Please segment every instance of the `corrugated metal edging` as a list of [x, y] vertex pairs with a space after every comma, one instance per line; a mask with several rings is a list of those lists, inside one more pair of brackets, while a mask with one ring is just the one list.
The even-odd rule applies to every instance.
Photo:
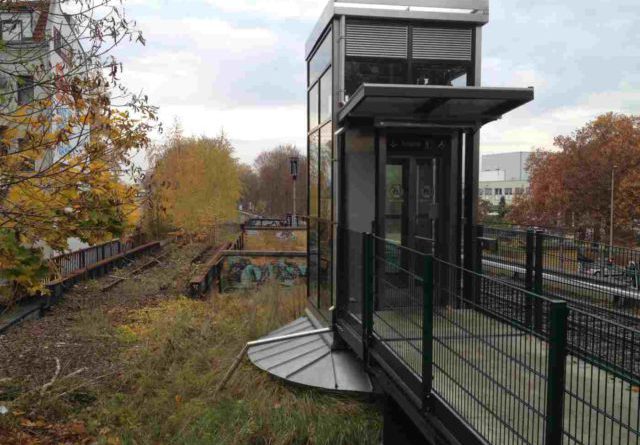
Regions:
[[459, 28], [416, 28], [413, 29], [413, 59], [451, 60], [470, 61], [472, 57], [472, 30]]
[[381, 25], [367, 24], [347, 23], [347, 33], [346, 48], [347, 56], [369, 57], [392, 58], [397, 58], [406, 59], [408, 55], [408, 27], [395, 25]]

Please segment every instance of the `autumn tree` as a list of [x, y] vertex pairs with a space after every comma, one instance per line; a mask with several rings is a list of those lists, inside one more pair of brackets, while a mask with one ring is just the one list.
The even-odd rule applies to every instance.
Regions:
[[[66, 251], [70, 237], [90, 244], [122, 236], [134, 223], [139, 194], [132, 156], [149, 145], [149, 132], [154, 126], [155, 110], [143, 95], [131, 94], [117, 78], [122, 66], [111, 55], [112, 49], [124, 40], [144, 41], [134, 22], [127, 18], [120, 2], [109, 0], [77, 0], [65, 3], [69, 10], [61, 9], [60, 2], [51, 0], [11, 2], [0, 0], [0, 10], [3, 14], [3, 39], [0, 49], [3, 59], [0, 81], [0, 281], [0, 294], [12, 299], [41, 290], [40, 279], [47, 271], [43, 264], [42, 251], [35, 247], [45, 245], [57, 251]], [[4, 26], [5, 18], [10, 23], [35, 23], [33, 28]]]
[[619, 239], [627, 238], [632, 231], [634, 224], [640, 217], [640, 176], [638, 172], [640, 165], [640, 117], [610, 113], [598, 117], [570, 136], [560, 136], [555, 139], [556, 152], [539, 150], [531, 156], [528, 167], [531, 185], [530, 195], [517, 198], [508, 218], [513, 222], [526, 225], [573, 227], [580, 232], [593, 231], [596, 237], [610, 228], [611, 187], [612, 172], [615, 172], [614, 205], [614, 229]]
[[241, 187], [239, 166], [237, 161], [233, 156], [233, 147], [224, 135], [215, 138], [199, 137], [185, 137], [175, 131], [159, 148], [159, 152], [147, 185], [149, 203], [146, 208], [145, 219], [147, 226], [155, 224], [161, 227], [172, 227], [194, 234], [207, 232], [218, 223], [237, 220], [237, 208], [241, 195]]
[[258, 208], [267, 216], [279, 217], [292, 212], [293, 198], [293, 182], [290, 173], [290, 159], [297, 156], [299, 160], [299, 173], [296, 190], [296, 212], [300, 215], [307, 215], [307, 158], [301, 154], [295, 146], [283, 145], [271, 150], [262, 152], [256, 159], [254, 163], [254, 170], [259, 180], [259, 188], [255, 196]]

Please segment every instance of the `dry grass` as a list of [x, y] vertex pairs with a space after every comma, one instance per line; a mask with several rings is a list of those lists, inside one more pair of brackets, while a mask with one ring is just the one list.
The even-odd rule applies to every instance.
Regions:
[[[47, 356], [48, 370], [39, 377], [30, 377], [29, 391], [16, 378], [4, 383], [0, 374], [0, 405], [7, 405], [13, 414], [0, 417], [0, 442], [10, 444], [88, 443], [109, 444], [251, 444], [338, 444], [378, 444], [381, 422], [377, 408], [371, 404], [289, 387], [258, 370], [247, 361], [219, 397], [214, 396], [215, 388], [245, 342], [256, 338], [298, 317], [305, 308], [305, 287], [284, 288], [273, 283], [257, 291], [234, 293], [206, 301], [196, 301], [178, 297], [179, 289], [173, 286], [165, 292], [175, 292], [146, 305], [83, 307], [69, 319], [59, 319], [58, 323], [66, 323], [67, 340], [105, 353], [108, 364], [99, 372], [90, 370], [70, 375], [79, 365], [70, 366], [63, 360], [62, 371], [56, 380], [44, 393], [41, 386], [51, 379], [55, 342], [39, 353]], [[137, 284], [143, 294], [158, 286], [148, 283], [146, 273]], [[135, 283], [126, 283], [121, 291], [129, 295], [136, 294]], [[176, 278], [172, 276], [164, 279], [172, 285]], [[175, 266], [177, 275], [182, 270], [179, 264]], [[157, 270], [150, 275], [162, 274], [162, 270]], [[23, 369], [25, 377], [30, 369]]]
[[285, 231], [281, 232], [272, 230], [248, 230], [245, 235], [245, 250], [268, 251], [307, 251], [307, 236], [306, 231]]

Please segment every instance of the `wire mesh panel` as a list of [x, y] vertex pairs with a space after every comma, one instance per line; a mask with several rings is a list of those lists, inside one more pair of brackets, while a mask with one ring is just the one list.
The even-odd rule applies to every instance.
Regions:
[[374, 236], [374, 260], [373, 327], [373, 332], [382, 344], [395, 353], [399, 359], [417, 375], [422, 375], [423, 302], [424, 288], [423, 275], [426, 255], [383, 239]]
[[482, 270], [486, 275], [511, 279], [518, 279], [524, 282], [525, 276], [525, 270], [527, 263], [527, 233], [526, 231], [489, 227], [484, 227], [479, 235], [486, 241], [482, 243], [483, 249], [483, 257]]
[[[503, 444], [544, 444], [547, 416], [549, 353], [549, 338], [527, 327], [523, 316], [519, 314], [522, 303], [533, 298], [538, 298], [549, 314], [553, 302], [530, 294], [523, 290], [486, 276], [476, 275], [482, 289], [491, 292], [495, 298], [493, 308], [480, 302], [465, 299], [455, 285], [455, 277], [462, 275], [468, 278], [469, 272], [461, 273], [459, 267], [435, 259], [436, 276], [450, 275], [447, 282], [435, 280], [436, 302], [439, 293], [456, 294], [458, 306], [436, 306], [434, 316], [434, 375], [433, 390], [439, 395], [482, 436], [490, 443]], [[511, 300], [521, 303], [516, 305], [505, 304]]]
[[570, 356], [567, 367], [564, 437], [564, 444], [640, 444], [640, 334], [635, 330], [597, 316], [574, 309], [570, 313], [568, 323], [569, 345]]
[[543, 242], [544, 262], [544, 293], [551, 295], [560, 295], [575, 306], [593, 309], [603, 316], [619, 319], [623, 317], [636, 320], [637, 316], [635, 309], [640, 302], [640, 253], [636, 250], [544, 234], [541, 238]]

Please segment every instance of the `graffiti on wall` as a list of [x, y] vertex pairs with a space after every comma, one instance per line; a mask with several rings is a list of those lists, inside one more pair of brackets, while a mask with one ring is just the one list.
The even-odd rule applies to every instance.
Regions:
[[302, 258], [290, 259], [292, 258], [278, 258], [280, 259], [266, 258], [228, 257], [225, 262], [223, 269], [222, 277], [225, 287], [236, 288], [250, 288], [262, 285], [270, 281], [277, 281], [286, 286], [293, 286], [301, 278], [306, 277], [307, 271], [306, 260]]

